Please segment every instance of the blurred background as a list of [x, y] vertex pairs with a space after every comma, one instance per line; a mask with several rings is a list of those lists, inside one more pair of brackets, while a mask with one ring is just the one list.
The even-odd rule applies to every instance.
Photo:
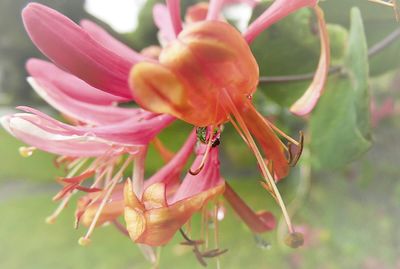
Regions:
[[[299, 129], [306, 132], [305, 152], [300, 163], [279, 186], [288, 204], [295, 223], [305, 235], [306, 245], [296, 251], [281, 245], [282, 227], [260, 236], [254, 236], [226, 205], [227, 215], [220, 223], [220, 245], [230, 250], [220, 258], [221, 268], [238, 268], [373, 269], [400, 269], [400, 184], [399, 177], [400, 141], [399, 101], [400, 93], [400, 28], [392, 8], [364, 0], [327, 0], [320, 3], [328, 22], [331, 42], [332, 66], [344, 66], [342, 70], [331, 75], [326, 91], [317, 108], [309, 118], [301, 119], [289, 114], [288, 108], [302, 93], [310, 82], [307, 78], [289, 82], [293, 76], [307, 74], [316, 69], [319, 53], [319, 41], [315, 18], [310, 10], [304, 9], [286, 18], [263, 33], [251, 47], [267, 82], [261, 83], [255, 99], [258, 108], [284, 130], [295, 137]], [[73, 229], [73, 205], [67, 208], [54, 225], [45, 224], [45, 219], [57, 205], [50, 200], [59, 188], [53, 178], [64, 173], [53, 166], [54, 156], [36, 151], [29, 159], [19, 156], [18, 149], [22, 145], [0, 128], [0, 268], [8, 269], [81, 268], [151, 268], [135, 245], [111, 226], [106, 226], [96, 230], [90, 246], [83, 248], [76, 243], [85, 232], [84, 228]], [[12, 113], [16, 105], [30, 105], [57, 117], [57, 112], [49, 107], [31, 90], [26, 81], [25, 61], [31, 57], [43, 57], [30, 41], [24, 29], [20, 15], [21, 9], [30, 1], [22, 0], [0, 0], [0, 115]], [[39, 1], [61, 12], [76, 22], [83, 18], [94, 20], [119, 39], [137, 50], [158, 43], [157, 30], [152, 20], [152, 7], [158, 0], [97, 0], [85, 1], [50, 0]], [[249, 151], [232, 128], [227, 125], [222, 140], [222, 173], [254, 209], [269, 209], [280, 216], [279, 210], [258, 183], [257, 167]], [[190, 249], [179, 244], [182, 240], [178, 234], [161, 252], [161, 268], [201, 268]], [[230, 7], [225, 10], [225, 16], [239, 27], [262, 12], [270, 2], [265, 1], [252, 12], [246, 6]], [[161, 135], [171, 149], [177, 149], [191, 128], [178, 122]], [[343, 71], [357, 69], [367, 70], [366, 74], [348, 78]], [[159, 166], [159, 160], [147, 160], [149, 175]], [[183, 14], [187, 7], [199, 1], [183, 0]], [[357, 6], [361, 12], [361, 19], [350, 10]], [[208, 267], [216, 268], [216, 260], [211, 260]], [[285, 76], [278, 82], [272, 80], [277, 77]]]

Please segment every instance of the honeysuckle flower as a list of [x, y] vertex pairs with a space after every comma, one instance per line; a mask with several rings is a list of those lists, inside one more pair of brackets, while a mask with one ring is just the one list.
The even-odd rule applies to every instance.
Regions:
[[[277, 0], [241, 34], [224, 20], [220, 12], [225, 4], [241, 2], [254, 6], [258, 1], [246, 0], [213, 0], [195, 5], [188, 10], [183, 24], [180, 14], [180, 0], [167, 0], [165, 5], [157, 4], [153, 11], [155, 22], [160, 30], [161, 47], [153, 46], [138, 53], [113, 38], [95, 23], [85, 20], [78, 25], [56, 11], [39, 4], [29, 4], [22, 13], [25, 28], [34, 43], [52, 63], [36, 59], [29, 60], [26, 67], [30, 75], [28, 81], [36, 92], [67, 119], [71, 124], [60, 122], [33, 108], [19, 107], [23, 112], [3, 117], [1, 122], [8, 132], [31, 146], [20, 151], [27, 156], [36, 148], [59, 155], [55, 162], [66, 166], [69, 175], [58, 180], [63, 187], [53, 200], [61, 200], [60, 205], [47, 221], [53, 222], [75, 192], [82, 191], [87, 193], [79, 199], [75, 215], [76, 227], [80, 223], [89, 227], [86, 235], [79, 240], [81, 244], [86, 245], [94, 228], [110, 221], [137, 243], [153, 246], [164, 245], [193, 215], [222, 194], [239, 216], [255, 234], [274, 229], [276, 219], [268, 212], [254, 213], [219, 174], [218, 146], [223, 123], [231, 121], [255, 155], [265, 181], [264, 185], [281, 207], [290, 232], [289, 245], [298, 246], [302, 237], [294, 231], [275, 182], [286, 176], [301, 154], [302, 141], [298, 142], [283, 133], [256, 110], [251, 101], [259, 80], [258, 65], [248, 46], [264, 29], [302, 7], [314, 7], [319, 21], [321, 41], [321, 56], [315, 78], [303, 97], [290, 108], [297, 115], [308, 114], [315, 105], [322, 91], [329, 64], [329, 51], [327, 34], [322, 12], [316, 6], [317, 0]], [[197, 126], [198, 134], [192, 133], [179, 152], [174, 154], [165, 149], [156, 136], [176, 118]], [[153, 140], [166, 164], [150, 178], [144, 179], [144, 162], [148, 145]], [[197, 140], [201, 140], [195, 148], [196, 158], [189, 172], [181, 182], [180, 176]], [[121, 108], [118, 103], [135, 101], [143, 108]], [[122, 183], [126, 170], [131, 164], [133, 168], [132, 180]], [[126, 230], [118, 220], [123, 214], [126, 224]], [[288, 147], [279, 139], [278, 135], [288, 140]], [[223, 252], [213, 250], [206, 255], [216, 255]], [[265, 156], [260, 153], [255, 141], [261, 146]]]
[[[275, 181], [288, 175], [290, 161], [285, 154], [291, 156], [296, 151], [296, 160], [301, 151], [290, 146], [286, 148], [279, 139], [275, 131], [287, 138], [294, 145], [301, 147], [301, 144], [286, 136], [256, 111], [251, 101], [252, 95], [257, 87], [259, 79], [258, 65], [248, 45], [260, 33], [268, 26], [301, 7], [315, 5], [317, 1], [291, 1], [277, 0], [259, 18], [254, 21], [242, 35], [233, 27], [227, 23], [219, 20], [217, 15], [225, 1], [212, 1], [209, 7], [206, 20], [187, 24], [183, 27], [180, 17], [175, 18], [174, 15], [179, 13], [176, 0], [167, 2], [167, 7], [170, 12], [172, 24], [163, 26], [168, 30], [168, 42], [164, 47], [157, 62], [142, 61], [131, 68], [130, 85], [139, 105], [150, 111], [169, 114], [196, 126], [215, 128], [228, 121], [232, 122], [254, 153], [266, 183], [265, 187], [271, 192], [281, 207], [291, 234], [295, 234], [281, 197], [275, 185]], [[327, 72], [329, 58], [327, 33], [321, 9], [315, 8], [321, 30], [321, 60], [314, 80], [302, 98], [293, 105], [292, 110], [298, 114], [303, 115], [310, 111], [315, 104], [322, 90]], [[254, 138], [259, 142], [266, 156], [266, 163], [257, 146]]]

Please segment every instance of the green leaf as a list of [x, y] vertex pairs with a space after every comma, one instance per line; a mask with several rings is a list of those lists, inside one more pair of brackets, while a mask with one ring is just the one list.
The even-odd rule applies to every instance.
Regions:
[[370, 122], [370, 113], [369, 108], [370, 100], [368, 82], [368, 61], [366, 41], [360, 12], [357, 8], [353, 8], [351, 12], [351, 25], [348, 48], [348, 52], [345, 61], [345, 77], [340, 76], [336, 76], [330, 79], [326, 91], [315, 110], [311, 116], [310, 124], [311, 132], [311, 149], [315, 164], [321, 168], [339, 168], [347, 164], [351, 161], [357, 158], [371, 146]]
[[363, 136], [370, 140], [370, 128], [371, 124], [370, 119], [370, 95], [368, 81], [369, 76], [368, 51], [361, 14], [358, 8], [353, 8], [351, 11], [351, 28], [349, 40], [349, 46], [345, 63], [345, 69], [350, 77], [354, 91], [354, 95], [355, 105], [357, 124], [360, 131]]

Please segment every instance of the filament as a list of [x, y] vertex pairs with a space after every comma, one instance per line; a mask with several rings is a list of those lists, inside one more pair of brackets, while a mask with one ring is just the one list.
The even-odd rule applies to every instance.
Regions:
[[80, 238], [79, 240], [79, 244], [84, 246], [91, 242], [89, 238], [90, 236], [93, 232], [96, 224], [104, 207], [108, 201], [111, 195], [113, 190], [115, 187], [117, 183], [119, 178], [118, 177], [114, 177], [113, 182], [107, 191], [98, 209], [95, 214], [95, 215], [87, 232], [85, 236]]
[[192, 171], [190, 168], [189, 173], [192, 175], [198, 175], [200, 173], [204, 166], [208, 156], [208, 154], [212, 146], [212, 135], [211, 135], [208, 140], [205, 152], [202, 158], [201, 162], [199, 166], [196, 170]]
[[294, 233], [294, 229], [282, 198], [276, 185], [273, 177], [267, 167], [260, 152], [243, 119], [236, 107], [231, 98], [225, 89], [224, 91], [229, 109], [238, 122], [240, 126], [243, 130], [243, 132], [247, 139], [249, 143], [251, 149], [255, 155], [260, 167], [262, 173], [264, 178], [277, 198], [277, 202], [281, 208], [284, 217], [288, 227], [290, 233]]

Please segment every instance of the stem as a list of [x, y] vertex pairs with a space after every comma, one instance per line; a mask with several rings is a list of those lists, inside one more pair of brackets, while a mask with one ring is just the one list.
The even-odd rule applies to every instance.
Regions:
[[[315, 73], [306, 73], [304, 74], [295, 75], [277, 76], [262, 76], [258, 79], [260, 83], [274, 83], [291, 82], [309, 80], [313, 78]], [[398, 28], [392, 32], [380, 41], [371, 47], [368, 51], [368, 57], [372, 57], [380, 52], [390, 45], [400, 37], [400, 28]], [[334, 66], [329, 69], [328, 75], [330, 75], [339, 73], [342, 70], [342, 66]]]

